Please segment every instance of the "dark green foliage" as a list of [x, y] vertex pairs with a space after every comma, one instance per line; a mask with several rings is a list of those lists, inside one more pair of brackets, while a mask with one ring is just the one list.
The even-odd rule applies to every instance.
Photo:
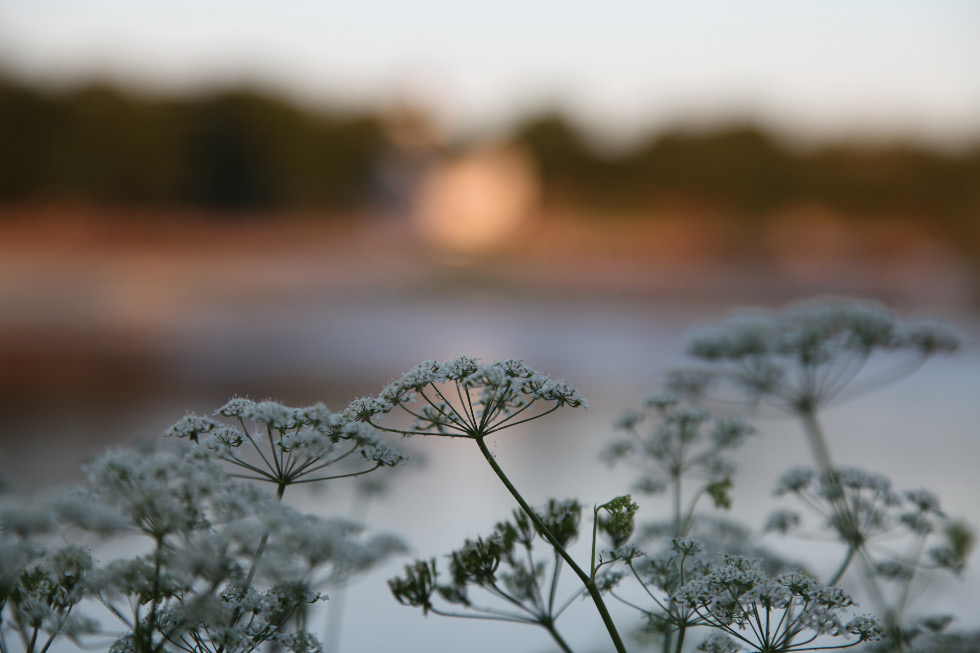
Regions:
[[75, 200], [147, 206], [197, 206], [220, 210], [293, 209], [347, 209], [368, 202], [369, 180], [383, 145], [379, 121], [369, 115], [347, 115], [302, 109], [266, 95], [246, 90], [222, 92], [199, 98], [142, 98], [99, 84], [48, 94], [21, 84], [0, 80], [0, 140], [4, 145], [4, 156], [0, 160], [0, 202], [38, 199]]

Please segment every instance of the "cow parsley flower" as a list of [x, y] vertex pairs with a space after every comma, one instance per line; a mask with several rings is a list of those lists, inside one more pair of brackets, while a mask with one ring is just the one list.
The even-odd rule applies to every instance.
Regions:
[[[575, 389], [538, 373], [519, 360], [504, 360], [485, 364], [467, 356], [444, 362], [425, 361], [385, 387], [378, 396], [358, 399], [350, 404], [343, 415], [368, 423], [381, 429], [407, 435], [417, 434], [480, 438], [500, 430], [544, 416], [562, 406], [587, 407], [587, 403]], [[415, 420], [411, 429], [380, 426], [380, 420], [397, 406]]]
[[[889, 311], [874, 303], [837, 299], [828, 299], [793, 304], [780, 312], [753, 312], [734, 315], [720, 324], [697, 331], [688, 343], [688, 354], [712, 366], [695, 373], [712, 376], [752, 401], [788, 410], [793, 413], [810, 412], [834, 400], [855, 382], [871, 388], [909, 371], [901, 368], [881, 376], [860, 378], [866, 363], [877, 354], [905, 352], [921, 360], [932, 355], [956, 351], [961, 339], [956, 332], [933, 321], [906, 323]], [[702, 377], [695, 389], [700, 393], [710, 384]], [[678, 378], [676, 387], [686, 386]]]
[[696, 650], [705, 653], [736, 653], [744, 648], [741, 644], [729, 637], [720, 633], [714, 633], [699, 644]]
[[[853, 619], [844, 626], [844, 611], [854, 605], [849, 595], [841, 589], [825, 586], [803, 572], [791, 572], [772, 578], [762, 571], [758, 561], [739, 556], [726, 556], [725, 562], [704, 575], [689, 582], [673, 594], [673, 599], [696, 614], [696, 623], [713, 627], [752, 650], [765, 652], [813, 650], [825, 648], [845, 648], [882, 637], [876, 620], [869, 616]], [[839, 644], [823, 644], [817, 640], [823, 636], [842, 637], [849, 633], [858, 635], [858, 640]]]
[[[863, 548], [876, 538], [899, 535], [902, 527], [907, 533], [919, 536], [928, 535], [945, 516], [939, 508], [938, 500], [931, 492], [920, 490], [899, 493], [894, 491], [889, 480], [883, 476], [852, 467], [839, 467], [820, 474], [804, 468], [794, 469], [783, 476], [776, 490], [776, 495], [793, 494], [798, 495], [805, 505], [815, 510], [843, 542], [856, 549]], [[785, 530], [773, 521], [773, 530]], [[799, 518], [795, 517], [792, 525], [798, 524]]]
[[[236, 396], [217, 410], [216, 415], [232, 419], [236, 424], [230, 425], [209, 418], [187, 415], [167, 431], [168, 435], [187, 438], [202, 445], [209, 453], [241, 469], [234, 477], [273, 483], [282, 490], [291, 485], [362, 475], [383, 467], [391, 467], [404, 463], [405, 457], [381, 440], [379, 431], [370, 425], [341, 414], [332, 413], [321, 403], [299, 408], [291, 408], [273, 401], [254, 401]], [[334, 465], [347, 468], [336, 473], [327, 470]], [[359, 466], [349, 464], [359, 460], [363, 463]]]
[[[702, 497], [713, 499], [715, 507], [726, 509], [731, 506], [730, 490], [734, 466], [730, 453], [742, 444], [755, 429], [738, 419], [717, 419], [704, 410], [683, 407], [673, 394], [662, 393], [648, 398], [644, 403], [645, 411], [628, 411], [615, 423], [616, 429], [625, 431], [630, 438], [613, 441], [605, 447], [599, 458], [610, 464], [624, 462], [639, 469], [642, 474], [633, 487], [638, 491], [650, 494], [670, 489], [674, 496], [673, 535], [687, 535], [693, 521], [695, 508]], [[697, 477], [689, 501], [681, 496], [690, 476]], [[688, 504], [685, 511], [682, 504]]]

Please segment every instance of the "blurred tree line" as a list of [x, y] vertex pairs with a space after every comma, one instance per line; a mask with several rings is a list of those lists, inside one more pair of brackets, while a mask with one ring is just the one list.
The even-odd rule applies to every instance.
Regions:
[[[0, 77], [0, 203], [54, 199], [227, 210], [357, 209], [371, 204], [378, 165], [390, 148], [380, 114], [346, 114], [305, 110], [275, 97], [244, 90], [168, 99], [138, 97], [108, 86], [95, 84], [54, 93]], [[546, 114], [514, 127], [513, 140], [528, 149], [540, 172], [545, 203], [554, 208], [585, 208], [599, 215], [634, 214], [680, 204], [706, 207], [750, 224], [785, 206], [813, 204], [853, 218], [897, 216], [921, 220], [960, 241], [980, 243], [980, 141], [955, 153], [906, 143], [870, 146], [844, 142], [806, 150], [792, 147], [755, 126], [737, 125], [700, 132], [672, 130], [645, 138], [612, 155], [593, 145], [585, 132], [559, 114]]]
[[154, 99], [133, 96], [106, 85], [95, 84], [68, 91], [47, 92], [7, 80], [0, 80], [0, 202], [40, 199], [61, 199], [161, 206], [196, 206], [220, 210], [298, 208], [349, 208], [364, 201], [365, 183], [384, 138], [375, 116], [307, 112], [268, 95], [242, 90], [197, 97]]
[[980, 141], [955, 153], [908, 143], [877, 144], [839, 143], [806, 150], [789, 146], [753, 124], [743, 124], [702, 131], [673, 130], [656, 135], [620, 153], [603, 157], [580, 130], [557, 114], [540, 117], [520, 127], [515, 138], [529, 146], [538, 164], [548, 196], [557, 202], [630, 211], [685, 204], [706, 207], [749, 221], [758, 220], [785, 206], [814, 204], [848, 216], [917, 218], [980, 236]]

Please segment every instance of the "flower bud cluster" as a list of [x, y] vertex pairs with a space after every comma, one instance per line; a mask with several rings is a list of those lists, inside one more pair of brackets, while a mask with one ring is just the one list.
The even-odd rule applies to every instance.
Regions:
[[[552, 627], [554, 621], [582, 590], [561, 605], [555, 603], [559, 568], [563, 563], [551, 550], [546, 557], [554, 565], [549, 569], [547, 563], [534, 560], [535, 542], [549, 542], [526, 514], [515, 510], [512, 520], [499, 522], [489, 536], [466, 540], [463, 546], [448, 555], [450, 582], [440, 584], [436, 560], [418, 560], [405, 567], [404, 575], [390, 580], [389, 587], [397, 601], [405, 605], [420, 607], [426, 613], [494, 619]], [[552, 499], [543, 509], [536, 511], [541, 521], [557, 541], [566, 546], [577, 538], [582, 506], [576, 501], [560, 501]], [[619, 573], [604, 573], [596, 575], [595, 582], [600, 591], [608, 591], [622, 578]], [[479, 605], [473, 595], [477, 589], [487, 599], [498, 604]], [[464, 612], [449, 612], [450, 606]]]

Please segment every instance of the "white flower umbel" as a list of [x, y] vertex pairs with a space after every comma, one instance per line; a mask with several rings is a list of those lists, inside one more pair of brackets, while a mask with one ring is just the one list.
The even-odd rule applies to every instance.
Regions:
[[[425, 435], [481, 438], [503, 429], [539, 418], [564, 406], [588, 406], [575, 388], [538, 373], [519, 360], [506, 360], [485, 364], [467, 356], [444, 362], [425, 361], [383, 389], [380, 395], [356, 400], [345, 411], [345, 416], [367, 422], [380, 429], [407, 435], [420, 434]], [[414, 418], [413, 428], [407, 429], [380, 425], [380, 420], [395, 408], [399, 408]]]
[[[304, 651], [319, 650], [313, 636], [285, 625], [308, 604], [321, 599], [313, 587], [322, 582], [340, 582], [349, 575], [369, 569], [402, 546], [388, 535], [361, 540], [357, 525], [341, 520], [328, 521], [293, 510], [280, 502], [281, 493], [273, 494], [235, 480], [224, 471], [225, 464], [210, 449], [192, 446], [148, 455], [128, 450], [112, 450], [89, 466], [90, 483], [89, 498], [125, 516], [131, 529], [150, 538], [150, 551], [134, 558], [113, 561], [90, 575], [89, 589], [129, 630], [114, 644], [115, 650], [156, 651], [173, 650], [232, 653], [253, 651], [264, 642], [276, 642]], [[284, 413], [277, 409], [267, 414], [283, 429], [294, 428], [296, 420], [282, 421]]]
[[[206, 417], [187, 415], [169, 429], [167, 435], [187, 439], [200, 444], [219, 457], [242, 470], [233, 477], [274, 483], [281, 494], [288, 486], [300, 483], [312, 483], [363, 475], [383, 467], [393, 467], [406, 459], [382, 441], [377, 430], [369, 425], [330, 411], [322, 404], [301, 408], [291, 408], [272, 401], [255, 402], [244, 398], [234, 398], [216, 411], [217, 415], [234, 420], [234, 427]], [[327, 471], [333, 466], [358, 461], [362, 462], [337, 473]], [[251, 457], [245, 453], [246, 448], [251, 450]]]
[[[890, 634], [896, 634], [910, 598], [917, 591], [916, 576], [924, 570], [943, 568], [958, 574], [962, 569], [972, 544], [972, 538], [962, 525], [949, 520], [940, 508], [937, 496], [926, 490], [895, 492], [886, 477], [851, 467], [843, 467], [820, 473], [804, 468], [792, 469], [784, 475], [775, 492], [777, 496], [791, 494], [820, 519], [822, 526], [846, 547], [841, 566], [828, 582], [833, 585], [843, 579], [855, 560], [860, 560], [866, 572], [864, 579], [876, 608], [882, 616]], [[770, 518], [768, 529], [785, 532], [802, 526], [800, 515], [781, 510]], [[946, 534], [946, 542], [927, 549], [927, 542], [938, 533]]]
[[[200, 443], [204, 451], [240, 469], [233, 478], [272, 483], [276, 486], [276, 497], [281, 500], [288, 486], [306, 483], [317, 483], [361, 476], [385, 467], [394, 467], [405, 461], [405, 457], [382, 441], [378, 430], [366, 422], [331, 412], [321, 403], [302, 408], [291, 408], [273, 401], [256, 402], [238, 396], [216, 411], [216, 415], [231, 420], [231, 424], [189, 414], [172, 427], [167, 434]], [[347, 546], [350, 537], [344, 536], [329, 546], [327, 540], [316, 540], [313, 525], [308, 524], [303, 528], [287, 528], [280, 524], [264, 523], [259, 532], [263, 533], [255, 551], [251, 567], [243, 582], [245, 587], [250, 587], [261, 563], [265, 566], [304, 557], [303, 551], [293, 552], [292, 557], [282, 554], [283, 538], [291, 535], [293, 542], [320, 541], [319, 556], [326, 558], [345, 556], [343, 561], [335, 563], [330, 574], [317, 579], [312, 575], [313, 559], [309, 558], [308, 582], [343, 583], [346, 577], [364, 569], [392, 551], [401, 549], [401, 543], [392, 538], [381, 538], [359, 548]], [[330, 535], [328, 529], [319, 531], [320, 536]]]
[[[652, 493], [667, 489], [671, 491], [673, 503], [672, 537], [682, 537], [688, 534], [699, 500], [706, 495], [712, 498], [716, 507], [726, 509], [731, 507], [729, 493], [734, 466], [729, 454], [756, 430], [741, 420], [715, 418], [704, 410], [684, 408], [676, 397], [670, 394], [659, 394], [648, 398], [641, 411], [627, 411], [617, 421], [614, 426], [630, 435], [629, 439], [613, 441], [602, 453], [601, 458], [611, 464], [622, 461], [639, 469], [642, 474], [636, 486], [641, 491]], [[697, 488], [683, 509], [683, 478], [693, 475], [699, 476]]]
[[[673, 596], [673, 600], [694, 612], [697, 623], [715, 628], [748, 649], [765, 653], [844, 648], [855, 646], [863, 642], [880, 640], [883, 635], [874, 618], [866, 615], [845, 622], [846, 610], [855, 605], [847, 593], [837, 588], [825, 586], [803, 572], [792, 572], [773, 578], [763, 572], [757, 561], [738, 556], [728, 556], [724, 564], [681, 587]], [[715, 636], [704, 650], [736, 650], [725, 641]], [[858, 635], [856, 640], [839, 643], [828, 643], [820, 637], [845, 637], [849, 634]]]
[[[933, 321], [907, 323], [877, 304], [853, 300], [829, 299], [794, 304], [777, 313], [759, 311], [738, 314], [719, 324], [696, 331], [688, 345], [688, 354], [710, 365], [703, 369], [679, 372], [673, 376], [673, 387], [688, 394], [709, 395], [725, 385], [740, 398], [788, 412], [803, 418], [818, 466], [826, 470], [833, 466], [830, 454], [814, 418], [818, 409], [840, 398], [847, 389], [849, 397], [858, 395], [908, 374], [930, 356], [955, 351], [961, 339], [954, 331]], [[872, 357], [886, 354], [896, 357], [897, 364], [873, 374], [862, 374]]]
[[57, 531], [56, 514], [44, 501], [17, 503], [5, 500], [0, 505], [0, 652], [24, 651], [28, 653], [40, 653], [49, 649], [56, 639], [64, 637], [76, 643], [81, 636], [97, 632], [100, 626], [96, 621], [79, 613], [79, 606], [85, 597], [94, 561], [87, 550], [74, 544], [61, 545], [53, 544], [51, 536]]
[[[717, 402], [734, 400], [787, 413], [799, 419], [821, 477], [820, 481], [832, 503], [826, 523], [850, 545], [842, 568], [832, 579], [837, 582], [855, 556], [864, 569], [869, 591], [891, 634], [897, 627], [911, 589], [908, 583], [897, 592], [897, 602], [888, 602], [880, 583], [875, 560], [866, 554], [865, 539], [881, 526], [879, 512], [890, 499], [879, 492], [873, 505], [863, 503], [875, 489], [865, 486], [854, 504], [848, 497], [847, 478], [840, 476], [819, 419], [819, 410], [833, 403], [855, 397], [909, 374], [931, 356], [955, 352], [961, 339], [954, 331], [933, 321], [907, 322], [875, 303], [833, 299], [792, 304], [783, 311], [743, 313], [694, 334], [687, 352], [705, 364], [701, 368], [675, 373], [670, 387], [686, 395]], [[935, 562], [951, 567], [967, 552], [968, 547], [953, 545], [930, 552]], [[909, 529], [930, 530], [935, 516], [927, 509], [917, 509], [907, 516]], [[770, 524], [773, 529], [789, 528], [793, 520], [785, 515]], [[915, 549], [910, 559], [918, 562], [924, 551]], [[792, 483], [810, 482], [797, 476]]]

